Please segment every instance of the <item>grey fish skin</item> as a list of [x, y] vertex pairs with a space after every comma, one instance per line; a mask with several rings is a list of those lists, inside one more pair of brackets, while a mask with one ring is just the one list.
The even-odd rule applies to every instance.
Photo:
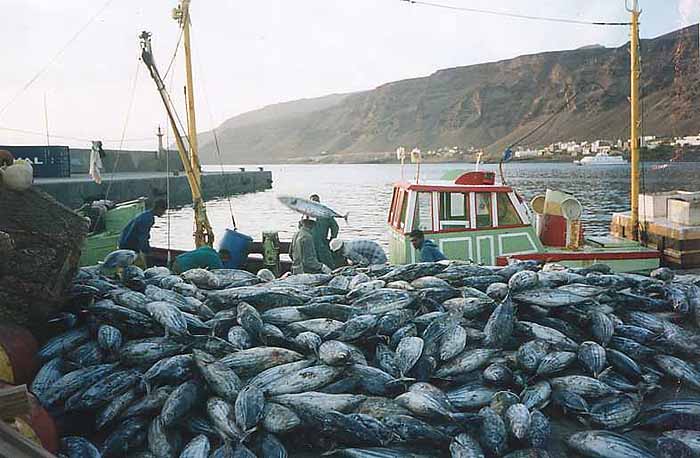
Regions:
[[654, 454], [648, 450], [636, 443], [619, 434], [606, 431], [598, 431], [594, 430], [577, 433], [570, 436], [566, 442], [568, 447], [588, 457], [595, 458], [655, 458]]
[[683, 443], [686, 445], [696, 454], [700, 453], [700, 432], [692, 430], [673, 430], [671, 431], [667, 431], [663, 433], [663, 437], [674, 439]]
[[606, 353], [606, 358], [612, 367], [621, 374], [636, 382], [640, 380], [642, 376], [642, 372], [637, 362], [625, 354], [616, 350], [610, 349]]
[[478, 442], [468, 435], [463, 433], [454, 438], [449, 447], [450, 453], [452, 458], [484, 458], [485, 456]]
[[301, 420], [293, 410], [279, 404], [271, 402], [266, 402], [263, 411], [261, 425], [266, 431], [277, 434], [282, 434], [290, 432], [301, 425]]
[[194, 350], [192, 357], [197, 368], [202, 375], [212, 393], [230, 402], [235, 402], [239, 392], [242, 388], [243, 384], [234, 371], [214, 358], [214, 357], [198, 350]]
[[493, 363], [485, 369], [482, 374], [484, 381], [496, 386], [509, 386], [513, 380], [513, 373], [509, 367], [504, 364], [498, 363]]
[[585, 398], [584, 398], [578, 394], [566, 389], [557, 389], [553, 391], [551, 398], [553, 402], [560, 407], [561, 407], [564, 413], [584, 414], [588, 414], [590, 409], [588, 403]]
[[244, 436], [244, 434], [237, 425], [234, 407], [221, 398], [214, 397], [207, 400], [207, 415], [216, 429], [224, 440], [229, 440], [240, 441]]
[[219, 360], [224, 364], [234, 370], [241, 377], [248, 377], [258, 374], [272, 367], [305, 359], [303, 355], [288, 349], [276, 347], [255, 347], [250, 349], [237, 352], [230, 355]]
[[87, 341], [90, 337], [89, 331], [86, 327], [82, 327], [68, 331], [51, 339], [39, 349], [37, 355], [41, 360], [42, 362], [46, 362], [57, 357], [65, 354], [71, 351]]
[[179, 458], [208, 458], [211, 446], [208, 438], [204, 435], [198, 435], [189, 442], [180, 454]]
[[396, 349], [395, 356], [395, 365], [402, 377], [412, 369], [423, 353], [424, 343], [423, 339], [416, 337], [406, 337], [400, 341]]
[[193, 335], [188, 340], [188, 345], [193, 349], [199, 350], [217, 357], [224, 357], [232, 353], [236, 352], [236, 347], [228, 341], [216, 336], [208, 335]]
[[466, 348], [467, 340], [467, 332], [463, 327], [458, 325], [449, 332], [442, 336], [439, 347], [438, 356], [441, 361], [446, 361], [458, 355]]
[[607, 346], [615, 331], [615, 329], [612, 320], [605, 313], [598, 311], [591, 312], [591, 329], [594, 340], [604, 347]]
[[597, 343], [588, 341], [582, 343], [579, 347], [578, 354], [577, 354], [579, 361], [589, 373], [596, 377], [606, 366], [607, 362], [605, 349]]
[[297, 307], [297, 310], [304, 315], [305, 319], [323, 318], [330, 319], [342, 322], [346, 321], [356, 314], [360, 313], [360, 309], [355, 307], [339, 303], [329, 302], [319, 302], [317, 303], [308, 303], [303, 306]]
[[506, 297], [506, 299], [498, 305], [489, 318], [484, 328], [484, 332], [486, 336], [483, 343], [488, 347], [495, 348], [501, 348], [511, 336], [513, 332], [515, 313], [515, 307], [510, 297]]
[[121, 370], [123, 371], [115, 372], [96, 382], [78, 397], [74, 398], [74, 402], [67, 402], [65, 406], [66, 410], [90, 410], [105, 404], [118, 395], [140, 382], [141, 378], [141, 373], [136, 370]]
[[112, 326], [106, 325], [101, 325], [98, 330], [97, 337], [97, 342], [101, 349], [110, 354], [117, 354], [123, 342], [123, 338], [120, 330]]
[[252, 385], [248, 385], [240, 392], [234, 406], [236, 422], [241, 429], [245, 432], [251, 431], [261, 421], [265, 402], [263, 391]]
[[505, 422], [510, 432], [516, 439], [521, 440], [525, 438], [529, 431], [531, 420], [531, 416], [527, 407], [522, 404], [515, 404], [507, 409], [505, 413]]
[[192, 355], [175, 355], [175, 356], [164, 358], [152, 365], [144, 374], [144, 380], [149, 386], [158, 383], [179, 383], [184, 379], [188, 379], [193, 375], [194, 365], [194, 360]]
[[[460, 323], [460, 316], [458, 312], [444, 313], [437, 312], [434, 317], [428, 323], [421, 336], [425, 344], [425, 353], [432, 356], [438, 352], [440, 343], [443, 337], [452, 331]], [[429, 318], [431, 314], [426, 314], [419, 318], [425, 319]], [[414, 322], [417, 326], [419, 324], [414, 318]]]
[[201, 399], [202, 395], [202, 389], [199, 383], [194, 381], [187, 381], [178, 386], [168, 397], [163, 406], [160, 416], [164, 427], [169, 427], [173, 425], [180, 419], [193, 409]]
[[264, 391], [267, 385], [279, 379], [283, 378], [300, 370], [310, 367], [314, 365], [314, 361], [310, 360], [303, 360], [299, 361], [278, 365], [265, 370], [260, 373], [248, 381], [248, 384], [255, 386]]
[[398, 266], [394, 267], [391, 271], [378, 278], [387, 282], [398, 280], [404, 280], [410, 282], [418, 278], [426, 276], [436, 275], [445, 270], [447, 266], [437, 263], [424, 262]]
[[477, 383], [475, 384], [468, 384], [449, 391], [446, 394], [451, 405], [460, 410], [468, 410], [481, 408], [485, 406], [488, 406], [491, 400], [498, 390], [493, 388], [487, 387]]
[[490, 402], [489, 407], [495, 411], [499, 416], [505, 416], [506, 411], [512, 406], [520, 403], [520, 397], [513, 392], [504, 390], [499, 392], [495, 393]]
[[149, 423], [147, 419], [140, 417], [132, 417], [120, 423], [104, 441], [101, 448], [102, 456], [106, 458], [113, 457], [121, 457], [126, 455], [127, 451], [139, 447], [145, 438], [145, 434], [148, 429]]
[[536, 323], [524, 321], [520, 321], [515, 325], [516, 331], [528, 334], [534, 338], [541, 339], [562, 350], [573, 351], [577, 351], [579, 345], [561, 332], [555, 329], [545, 326], [540, 325]]
[[657, 351], [651, 348], [641, 344], [633, 340], [616, 336], [612, 336], [609, 347], [622, 352], [635, 359], [636, 360], [644, 360], [652, 358], [657, 354]]
[[299, 370], [284, 377], [271, 382], [264, 387], [264, 393], [268, 396], [274, 396], [286, 394], [291, 394], [302, 393], [310, 391], [315, 391], [331, 383], [342, 373], [344, 369], [339, 367], [324, 365], [318, 365]]
[[328, 394], [317, 392], [307, 392], [307, 393], [283, 395], [270, 398], [269, 401], [291, 409], [296, 412], [299, 409], [305, 409], [314, 408], [323, 411], [337, 411], [343, 413], [353, 411], [368, 398], [367, 396], [354, 394]]
[[305, 320], [313, 317], [308, 316], [300, 311], [298, 307], [281, 307], [267, 310], [261, 314], [262, 322], [280, 326], [285, 326], [296, 322]]
[[325, 335], [324, 339], [333, 339], [345, 342], [351, 342], [372, 333], [376, 327], [379, 317], [375, 315], [366, 314], [356, 316], [344, 323], [340, 328]]
[[[624, 392], [636, 392], [645, 387], [643, 383], [636, 384], [632, 383], [629, 379], [615, 371], [613, 367], [609, 367], [598, 375], [597, 379], [615, 389]], [[653, 388], [654, 386], [650, 384], [649, 388]]]
[[119, 357], [123, 364], [135, 366], [151, 365], [164, 358], [183, 353], [186, 346], [167, 338], [150, 338], [148, 339], [136, 340], [125, 343], [120, 350]]
[[320, 361], [331, 366], [344, 366], [353, 363], [353, 350], [348, 344], [335, 340], [326, 340], [319, 348], [319, 352], [318, 352]]
[[662, 437], [657, 438], [657, 446], [656, 448], [657, 458], [694, 458], [697, 456], [690, 447], [684, 443], [674, 438], [662, 436]]
[[64, 366], [65, 362], [62, 358], [56, 357], [43, 365], [37, 373], [32, 382], [30, 388], [30, 390], [40, 401], [45, 406], [49, 405], [47, 395], [51, 388], [63, 375], [61, 371]]
[[76, 370], [68, 373], [55, 382], [46, 393], [45, 398], [46, 402], [51, 405], [59, 401], [67, 399], [76, 393], [80, 392], [86, 387], [90, 386], [100, 380], [107, 376], [114, 371], [116, 365], [112, 364], [106, 364], [104, 365], [94, 366]]
[[489, 360], [498, 354], [499, 350], [493, 349], [475, 349], [473, 350], [466, 350], [454, 358], [440, 366], [435, 373], [435, 376], [440, 378], [452, 376], [470, 372], [479, 369], [487, 364]]
[[343, 322], [337, 320], [326, 318], [316, 318], [297, 322], [291, 324], [286, 326], [286, 330], [294, 335], [304, 332], [312, 332], [329, 339], [334, 337], [328, 337], [329, 334], [336, 332], [343, 328], [344, 324]]
[[614, 429], [629, 425], [636, 419], [641, 409], [641, 399], [633, 395], [627, 394], [623, 394], [604, 399], [592, 405], [590, 410], [591, 418], [595, 423], [607, 429]]
[[548, 418], [538, 410], [531, 411], [531, 419], [529, 431], [527, 439], [530, 446], [539, 449], [546, 449], [549, 444], [549, 442], [551, 435], [551, 426]]
[[654, 340], [658, 337], [658, 334], [645, 328], [637, 326], [631, 325], [620, 325], [615, 328], [615, 335], [621, 337], [635, 341], [640, 344], [645, 344]]
[[156, 457], [171, 458], [177, 457], [181, 444], [181, 438], [179, 434], [176, 430], [166, 430], [160, 417], [155, 417], [151, 423], [148, 430], [148, 448]]
[[657, 365], [669, 376], [686, 383], [692, 388], [696, 390], [700, 390], [700, 373], [684, 361], [672, 356], [666, 355], [657, 355], [654, 359]]
[[260, 440], [260, 448], [262, 455], [266, 458], [288, 458], [288, 453], [282, 442], [278, 438], [272, 434], [267, 433], [263, 434]]
[[552, 391], [551, 385], [548, 381], [544, 380], [526, 388], [520, 395], [521, 402], [529, 409], [542, 409], [548, 404]]
[[572, 352], [554, 352], [545, 356], [540, 363], [537, 369], [536, 374], [541, 377], [555, 374], [564, 370], [570, 366], [577, 358], [577, 354]]
[[234, 326], [229, 329], [227, 336], [228, 341], [238, 350], [250, 349], [253, 345], [252, 337], [248, 333], [245, 329], [239, 326]]
[[551, 379], [550, 381], [553, 387], [557, 389], [564, 389], [569, 390], [586, 398], [597, 398], [617, 394], [618, 391], [595, 379], [584, 376], [567, 376]]
[[438, 429], [429, 424], [409, 415], [394, 415], [383, 419], [383, 423], [399, 436], [400, 440], [407, 443], [421, 443], [441, 445], [448, 441], [448, 436]]
[[411, 323], [397, 330], [391, 337], [389, 341], [389, 345], [393, 348], [397, 346], [401, 339], [405, 337], [412, 336], [418, 336], [418, 332], [417, 328], [415, 324]]
[[496, 456], [500, 456], [505, 452], [507, 445], [507, 431], [506, 426], [502, 418], [491, 408], [485, 407], [480, 410], [479, 414], [482, 418], [482, 423], [480, 431], [479, 440], [480, 444], [486, 452]]
[[533, 448], [531, 449], [525, 449], [517, 450], [507, 454], [502, 458], [550, 458], [550, 454], [544, 449], [540, 448]]
[[126, 408], [120, 415], [121, 418], [125, 418], [133, 416], [151, 416], [159, 413], [168, 396], [174, 391], [172, 387], [167, 386], [165, 387], [161, 387], [151, 392]]
[[389, 396], [394, 390], [391, 385], [396, 379], [389, 374], [381, 370], [371, 366], [359, 364], [353, 364], [347, 368], [347, 375], [356, 377], [358, 381], [358, 387], [361, 392], [377, 396]]
[[542, 340], [535, 339], [525, 343], [517, 350], [516, 360], [519, 366], [528, 373], [536, 373], [541, 362], [547, 355], [550, 349], [550, 344]]
[[536, 288], [539, 284], [539, 278], [536, 272], [529, 271], [527, 270], [523, 270], [512, 275], [508, 281], [508, 285], [511, 293], [515, 293], [526, 290]]
[[378, 335], [390, 336], [399, 329], [407, 324], [413, 317], [414, 313], [410, 310], [397, 310], [388, 313], [380, 317], [377, 323], [376, 331]]
[[263, 344], [267, 343], [263, 334], [263, 328], [264, 324], [261, 316], [257, 310], [249, 304], [243, 302], [237, 305], [237, 320], [241, 327], [242, 327], [247, 331], [249, 335], [260, 340]]
[[102, 456], [96, 446], [86, 439], [74, 436], [72, 437], [65, 437], [61, 439], [61, 450], [67, 453], [67, 458], [99, 458]]
[[319, 355], [319, 350], [323, 342], [320, 336], [312, 332], [302, 332], [295, 337], [293, 341], [299, 348], [301, 350], [308, 354], [311, 354], [317, 356]]
[[116, 397], [100, 411], [96, 417], [96, 426], [99, 431], [106, 425], [110, 423], [120, 416], [122, 412], [141, 397], [142, 393], [140, 388], [134, 387], [127, 391]]
[[103, 362], [103, 356], [101, 350], [96, 341], [91, 341], [79, 346], [72, 351], [65, 355], [66, 360], [73, 363], [79, 367], [86, 367], [99, 364]]

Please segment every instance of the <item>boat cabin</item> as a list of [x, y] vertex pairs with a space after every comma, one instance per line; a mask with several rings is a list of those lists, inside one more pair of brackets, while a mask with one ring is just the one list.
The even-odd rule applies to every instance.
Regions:
[[466, 260], [481, 264], [495, 265], [498, 257], [543, 252], [543, 247], [533, 227], [527, 207], [511, 187], [496, 184], [494, 172], [466, 172], [453, 181], [440, 181], [417, 183], [398, 183], [394, 185], [392, 200], [388, 216], [390, 231], [390, 262], [394, 264], [413, 263], [419, 261], [419, 255], [411, 245], [407, 234], [416, 229], [424, 231], [427, 239], [432, 240], [449, 259]]

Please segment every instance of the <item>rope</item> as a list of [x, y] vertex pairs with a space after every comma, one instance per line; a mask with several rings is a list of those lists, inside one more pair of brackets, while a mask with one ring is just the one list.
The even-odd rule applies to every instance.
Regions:
[[0, 119], [4, 115], [7, 109], [30, 87], [44, 74], [49, 70], [49, 69], [67, 50], [82, 34], [111, 4], [115, 0], [107, 0], [103, 5], [68, 41], [48, 62], [45, 66], [40, 69], [33, 77], [28, 80], [20, 90], [16, 92], [13, 96], [0, 110]]
[[[212, 126], [212, 132], [220, 168], [220, 172], [224, 182], [225, 192], [231, 218], [233, 228], [236, 229], [237, 225], [230, 196], [229, 177], [225, 172], [217, 133], [217, 128]], [[198, 54], [195, 54], [195, 59], [198, 70], [201, 76], [202, 84], [201, 86], [210, 120], [210, 125], [215, 126], [215, 125], [212, 107], [209, 100], [205, 75]]]
[[587, 21], [563, 18], [558, 18], [529, 15], [507, 12], [464, 7], [459, 7], [436, 3], [417, 0], [398, 0], [406, 3], [442, 9], [464, 12], [482, 14], [519, 19], [561, 23], [583, 25], [606, 26], [628, 26], [632, 24], [628, 22], [592, 21]]

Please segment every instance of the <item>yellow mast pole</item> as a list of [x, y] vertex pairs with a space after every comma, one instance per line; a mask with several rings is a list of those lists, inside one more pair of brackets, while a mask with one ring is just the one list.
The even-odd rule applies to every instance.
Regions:
[[186, 90], [188, 117], [188, 137], [190, 148], [190, 162], [196, 178], [197, 182], [201, 183], [201, 167], [199, 162], [195, 107], [193, 74], [192, 69], [191, 37], [190, 30], [191, 21], [190, 18], [190, 6], [191, 0], [182, 0], [182, 1], [174, 16], [183, 29], [183, 35], [185, 58], [186, 82]]
[[639, 131], [640, 125], [639, 92], [640, 65], [639, 54], [639, 18], [641, 14], [637, 0], [631, 0], [632, 7], [627, 6], [627, 10], [631, 13], [631, 40], [630, 44], [631, 66], [631, 91], [630, 95], [631, 111], [631, 129], [630, 138], [631, 160], [631, 218], [630, 222], [632, 233], [632, 237], [635, 241], [639, 239], [639, 207], [640, 173]]

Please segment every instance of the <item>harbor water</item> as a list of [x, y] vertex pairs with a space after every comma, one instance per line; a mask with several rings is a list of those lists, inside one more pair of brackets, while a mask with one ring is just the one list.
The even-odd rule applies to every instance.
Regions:
[[[386, 216], [394, 182], [402, 180], [401, 166], [396, 164], [336, 164], [330, 165], [266, 165], [264, 169], [272, 171], [274, 182], [271, 190], [209, 201], [207, 207], [210, 220], [218, 238], [232, 225], [231, 209], [240, 231], [260, 240], [263, 231], [274, 230], [279, 232], [281, 240], [290, 240], [296, 230], [299, 216], [279, 203], [275, 197], [282, 195], [292, 195], [306, 198], [313, 193], [319, 194], [323, 202], [342, 214], [349, 212], [349, 223], [339, 220], [341, 237], [348, 239], [360, 237], [370, 238], [388, 247]], [[579, 166], [569, 163], [508, 163], [504, 167], [506, 181], [528, 201], [548, 188], [568, 192], [580, 200], [584, 208], [583, 217], [586, 234], [602, 234], [608, 231], [612, 212], [629, 210], [629, 166]], [[700, 191], [700, 163], [671, 163], [667, 164], [645, 164], [641, 188], [648, 192], [682, 189], [693, 191]], [[157, 221], [151, 242], [153, 246], [187, 249], [193, 248], [193, 213], [190, 207], [172, 209]], [[474, 171], [474, 164], [422, 164], [421, 169], [421, 180], [437, 180], [451, 170]], [[407, 164], [404, 168], [404, 180], [415, 181], [415, 167]], [[482, 166], [483, 170], [499, 171], [497, 165], [487, 164]], [[206, 167], [211, 172], [221, 172], [221, 167]], [[238, 170], [238, 166], [224, 166], [224, 170]]]

